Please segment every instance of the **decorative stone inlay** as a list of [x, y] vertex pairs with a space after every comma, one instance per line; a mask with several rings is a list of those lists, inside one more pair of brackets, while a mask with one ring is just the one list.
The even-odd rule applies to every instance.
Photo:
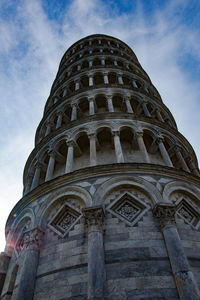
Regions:
[[175, 221], [176, 207], [174, 204], [170, 203], [166, 203], [162, 202], [164, 203], [157, 203], [154, 208], [153, 211], [154, 216], [158, 219], [159, 224], [162, 228], [168, 225], [175, 224]]
[[117, 217], [121, 220], [123, 221], [130, 226], [132, 226], [136, 224], [143, 216], [147, 211], [150, 207], [145, 203], [139, 199], [134, 197], [130, 194], [128, 193], [124, 193], [124, 195], [123, 195], [118, 198], [107, 207], [107, 210], [113, 215]]
[[196, 228], [198, 228], [200, 224], [200, 214], [186, 199], [182, 199], [177, 205], [177, 216], [178, 216], [184, 220], [187, 223]]
[[66, 235], [79, 220], [81, 217], [81, 215], [79, 211], [78, 211], [68, 204], [66, 204], [62, 206], [57, 213], [49, 223], [48, 226], [55, 232], [59, 235], [63, 237]]
[[44, 232], [41, 230], [37, 228], [35, 228], [29, 231], [24, 233], [22, 237], [22, 238], [18, 244], [18, 251], [27, 250], [39, 250], [41, 243]]

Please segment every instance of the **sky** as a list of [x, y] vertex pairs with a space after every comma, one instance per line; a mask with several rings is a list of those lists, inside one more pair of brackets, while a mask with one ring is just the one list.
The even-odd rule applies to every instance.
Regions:
[[179, 131], [187, 138], [192, 145], [199, 160], [200, 156], [199, 122], [200, 98], [200, 0], [74, 0], [0, 0], [0, 133], [0, 251], [4, 250], [5, 242], [4, 233], [5, 223], [10, 211], [21, 197], [23, 188], [22, 183], [23, 169], [27, 159], [34, 146], [34, 140], [36, 129], [42, 117], [45, 103], [49, 95], [51, 86], [55, 78], [60, 60], [67, 49], [71, 44], [88, 35], [98, 33], [111, 35], [127, 43], [134, 51], [144, 69], [148, 74], [161, 95], [163, 101], [171, 111], [177, 123]]

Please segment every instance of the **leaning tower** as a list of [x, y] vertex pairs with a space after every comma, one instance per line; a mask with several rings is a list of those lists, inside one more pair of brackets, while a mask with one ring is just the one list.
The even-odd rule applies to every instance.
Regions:
[[110, 300], [154, 299], [161, 300], [199, 300], [200, 270], [199, 255], [200, 243], [200, 204], [199, 173], [197, 161], [193, 148], [178, 130], [174, 118], [129, 46], [117, 39], [107, 35], [92, 35], [78, 41], [67, 50], [62, 59], [48, 99], [45, 106], [43, 117], [36, 131], [35, 146], [27, 161], [24, 171], [24, 191], [23, 196], [11, 211], [6, 224], [6, 249], [0, 256], [0, 299], [29, 300], [65, 300], [69, 299]]

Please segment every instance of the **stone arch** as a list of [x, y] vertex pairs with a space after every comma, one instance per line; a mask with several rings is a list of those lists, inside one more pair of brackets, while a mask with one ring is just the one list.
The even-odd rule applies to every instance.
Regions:
[[173, 182], [169, 182], [164, 188], [163, 193], [163, 200], [167, 202], [169, 202], [169, 200], [171, 196], [174, 192], [178, 192], [179, 191], [183, 193], [185, 193], [189, 195], [195, 199], [198, 199], [200, 206], [200, 189], [197, 187], [188, 183], [181, 181], [171, 181]]
[[97, 94], [95, 97], [95, 101], [96, 107], [97, 109], [96, 108], [97, 113], [100, 113], [108, 111], [106, 96], [103, 94]]
[[105, 202], [107, 196], [111, 194], [113, 190], [117, 189], [121, 189], [122, 186], [126, 187], [129, 186], [142, 191], [145, 193], [150, 200], [152, 206], [161, 201], [162, 201], [162, 197], [160, 193], [156, 187], [147, 181], [143, 179], [138, 177], [128, 176], [120, 176], [108, 180], [99, 187], [95, 193], [93, 197], [93, 201], [94, 205], [100, 205]]
[[64, 203], [58, 203], [64, 199], [68, 200], [70, 197], [75, 200], [79, 201], [82, 205], [82, 207], [88, 207], [92, 205], [92, 199], [90, 195], [84, 188], [76, 186], [70, 186], [59, 189], [59, 191], [54, 191], [47, 197], [45, 202], [42, 205], [37, 217], [37, 220], [39, 227], [44, 228], [44, 227], [47, 223], [47, 218], [48, 218], [50, 214], [57, 205], [60, 207]]
[[110, 125], [101, 124], [101, 126], [97, 128], [96, 132], [97, 146], [97, 164], [115, 163], [116, 161], [115, 156], [115, 152], [113, 147], [112, 132], [110, 126]]

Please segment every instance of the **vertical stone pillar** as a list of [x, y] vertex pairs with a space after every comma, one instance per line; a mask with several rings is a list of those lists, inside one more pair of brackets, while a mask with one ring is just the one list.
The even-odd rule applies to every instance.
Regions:
[[118, 66], [117, 60], [114, 59], [114, 66]]
[[67, 94], [67, 88], [65, 88], [63, 92], [63, 96], [64, 98]]
[[133, 113], [133, 111], [130, 101], [130, 97], [128, 96], [125, 97], [125, 102], [128, 114], [129, 113]]
[[95, 166], [96, 164], [96, 137], [95, 133], [92, 133], [88, 135], [90, 142], [90, 166]]
[[43, 233], [40, 229], [36, 228], [30, 231], [25, 233], [22, 241], [20, 245], [21, 251], [22, 251], [21, 255], [23, 255], [23, 262], [22, 269], [20, 273], [20, 282], [15, 293], [14, 292], [13, 299], [16, 300], [20, 300], [25, 299], [29, 300], [33, 299], [35, 283], [36, 274], [37, 270], [39, 254]]
[[0, 296], [1, 294], [5, 280], [6, 275], [10, 260], [11, 257], [5, 253], [3, 252], [1, 252], [0, 255]]
[[159, 121], [164, 122], [164, 119], [162, 117], [159, 109], [156, 109], [156, 115]]
[[146, 117], [151, 117], [151, 115], [146, 105], [146, 102], [142, 102], [142, 106], [144, 113]]
[[162, 231], [166, 246], [171, 266], [175, 281], [177, 289], [179, 294], [180, 300], [195, 300], [200, 299], [200, 294], [192, 272], [190, 269], [189, 264], [182, 245], [175, 223], [175, 218], [176, 208], [174, 204], [168, 203], [159, 203], [155, 205], [155, 206], [153, 211], [154, 215], [158, 220]]
[[51, 132], [51, 128], [52, 124], [49, 122], [47, 122], [46, 125], [45, 137]]
[[67, 142], [68, 148], [66, 163], [66, 166], [65, 173], [68, 173], [72, 171], [73, 164], [74, 148], [74, 143], [72, 140]]
[[108, 111], [110, 112], [114, 112], [114, 109], [112, 100], [112, 96], [110, 95], [108, 95], [107, 98]]
[[83, 214], [87, 222], [88, 228], [88, 296], [87, 300], [97, 300], [104, 299], [104, 295], [105, 279], [106, 279], [105, 268], [104, 247], [103, 240], [103, 230], [104, 211], [102, 206], [97, 206], [95, 207], [91, 207], [83, 209]]
[[32, 184], [34, 174], [33, 173], [29, 173], [31, 174], [28, 174], [24, 190], [24, 193], [22, 194], [26, 195], [30, 190], [31, 188], [31, 182]]
[[54, 169], [55, 163], [55, 152], [52, 150], [51, 150], [48, 152], [49, 156], [49, 160], [47, 169], [46, 174], [45, 181], [51, 180], [53, 176]]
[[105, 66], [105, 58], [103, 58], [105, 57], [101, 58], [101, 65], [104, 66]]
[[196, 176], [200, 176], [199, 172], [194, 162], [191, 157], [188, 157], [187, 160], [189, 167], [192, 173], [196, 175]]
[[71, 106], [72, 106], [71, 121], [73, 121], [77, 119], [77, 103], [72, 103]]
[[118, 79], [118, 83], [121, 85], [123, 85], [123, 81], [122, 76], [121, 74], [117, 74]]
[[114, 139], [115, 154], [116, 154], [117, 163], [123, 163], [124, 161], [123, 153], [122, 151], [121, 144], [120, 140], [119, 131], [113, 131]]
[[79, 90], [80, 86], [79, 80], [75, 80], [75, 91]]
[[173, 165], [170, 158], [168, 153], [163, 143], [163, 139], [162, 137], [158, 137], [156, 141], [158, 145], [161, 155], [166, 165], [170, 167], [173, 167]]
[[81, 65], [78, 65], [77, 67], [77, 71], [80, 71], [81, 69]]
[[89, 86], [93, 86], [93, 74], [89, 74]]
[[31, 187], [31, 191], [32, 190], [37, 187], [39, 183], [40, 175], [42, 165], [39, 161], [38, 163], [37, 161], [35, 171]]
[[57, 113], [57, 120], [56, 125], [56, 129], [60, 128], [62, 124], [63, 113], [60, 111]]
[[93, 61], [91, 60], [89, 60], [89, 68], [92, 68], [93, 64]]
[[53, 104], [56, 104], [58, 102], [58, 98], [56, 96], [53, 101]]
[[180, 148], [177, 146], [175, 146], [174, 149], [178, 160], [180, 164], [182, 169], [187, 172], [191, 172], [190, 171], [182, 155]]
[[103, 75], [104, 80], [104, 84], [109, 84], [108, 75], [109, 74], [105, 73]]
[[95, 113], [94, 101], [94, 97], [90, 97], [88, 98], [89, 104], [89, 115], [94, 115]]
[[132, 84], [134, 88], [137, 88], [137, 85], [135, 79], [133, 77], [132, 82]]
[[138, 131], [137, 133], [136, 131], [137, 143], [138, 141], [139, 150], [141, 151], [144, 161], [144, 162], [149, 163], [150, 163], [150, 159], [145, 145], [144, 142], [143, 137], [143, 133], [142, 131]]

